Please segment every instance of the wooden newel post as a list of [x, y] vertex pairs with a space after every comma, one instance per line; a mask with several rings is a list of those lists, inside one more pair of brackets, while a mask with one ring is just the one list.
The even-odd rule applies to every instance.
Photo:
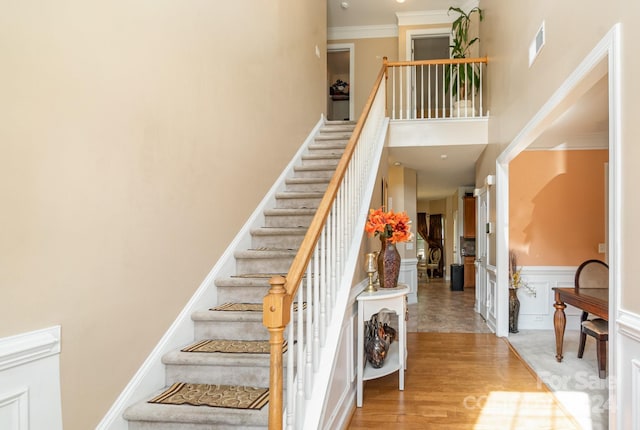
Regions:
[[269, 413], [268, 424], [270, 430], [282, 430], [283, 403], [283, 346], [284, 338], [283, 333], [286, 326], [289, 322], [290, 316], [291, 297], [287, 294], [285, 286], [286, 280], [283, 276], [273, 276], [269, 282], [271, 286], [268, 294], [264, 297], [263, 304], [263, 323], [270, 332], [270, 378]]

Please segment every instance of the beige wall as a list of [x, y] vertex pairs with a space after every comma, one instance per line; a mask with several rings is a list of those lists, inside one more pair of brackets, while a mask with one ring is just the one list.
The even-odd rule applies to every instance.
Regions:
[[[487, 87], [485, 92], [491, 111], [489, 127], [490, 141], [502, 147], [509, 143], [543, 104], [611, 28], [617, 22], [621, 23], [622, 70], [621, 77], [622, 98], [620, 116], [622, 131], [621, 171], [622, 201], [620, 254], [621, 270], [620, 301], [625, 309], [640, 313], [640, 289], [634, 286], [640, 285], [640, 274], [633, 269], [637, 245], [640, 241], [640, 228], [636, 220], [640, 218], [640, 199], [630, 198], [640, 179], [637, 163], [640, 158], [640, 145], [635, 144], [640, 134], [639, 110], [636, 100], [640, 90], [640, 64], [635, 43], [640, 37], [640, 27], [636, 24], [640, 13], [640, 3], [633, 0], [615, 0], [607, 3], [605, 8], [601, 2], [570, 0], [559, 2], [552, 0], [529, 0], [517, 2], [507, 2], [496, 0], [481, 0], [481, 6], [485, 11], [485, 20], [480, 27], [481, 53], [489, 56], [490, 67], [486, 76]], [[527, 55], [528, 47], [542, 20], [546, 21], [546, 44], [533, 66], [529, 69]]]
[[[0, 189], [2, 237], [0, 244], [0, 316], [0, 337], [60, 324], [62, 328], [61, 371], [64, 427], [68, 430], [93, 429], [191, 296], [325, 109], [326, 3], [321, 1], [289, 2], [133, 2], [128, 1], [94, 2], [68, 0], [54, 3], [4, 2], [0, 14], [0, 118]], [[321, 49], [321, 58], [315, 57], [315, 45]], [[91, 396], [87, 396], [87, 384], [92, 383]]]
[[332, 44], [349, 43], [354, 43], [355, 61], [354, 72], [355, 74], [354, 83], [350, 83], [350, 88], [351, 94], [355, 96], [354, 107], [357, 121], [369, 96], [383, 63], [383, 57], [387, 57], [391, 61], [397, 60], [397, 38], [373, 38], [371, 39], [357, 39], [333, 40], [328, 43]]
[[416, 240], [415, 236], [417, 232], [416, 183], [417, 179], [415, 170], [410, 169], [399, 166], [390, 166], [388, 172], [389, 176], [388, 183], [389, 196], [393, 205], [389, 208], [395, 212], [400, 212], [405, 211], [412, 221], [411, 230], [414, 235], [412, 243], [412, 249], [408, 249], [405, 243], [399, 244], [397, 248], [403, 258], [416, 258]]
[[510, 248], [518, 254], [518, 264], [528, 266], [576, 266], [589, 259], [605, 259], [604, 254], [598, 254], [598, 244], [605, 242], [605, 164], [608, 160], [608, 150], [577, 150], [573, 151], [525, 151], [510, 163], [509, 212], [509, 227]]

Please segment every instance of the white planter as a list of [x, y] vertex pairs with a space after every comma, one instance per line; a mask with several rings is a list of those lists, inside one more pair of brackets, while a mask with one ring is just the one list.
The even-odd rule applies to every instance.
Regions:
[[451, 117], [474, 117], [478, 114], [471, 100], [460, 100], [455, 102], [454, 101], [451, 111]]

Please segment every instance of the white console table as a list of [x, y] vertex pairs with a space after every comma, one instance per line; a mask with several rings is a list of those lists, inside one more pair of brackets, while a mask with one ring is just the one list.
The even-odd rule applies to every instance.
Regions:
[[[404, 373], [406, 366], [407, 351], [406, 346], [406, 297], [409, 292], [409, 286], [399, 284], [397, 288], [380, 288], [375, 292], [371, 293], [363, 292], [357, 296], [358, 306], [358, 332], [357, 355], [357, 407], [362, 407], [363, 397], [363, 381], [378, 378], [399, 371], [399, 390], [404, 391]], [[395, 312], [398, 317], [397, 342], [392, 342], [383, 366], [377, 369], [367, 362], [364, 353], [364, 323], [370, 319], [372, 315], [384, 309]]]

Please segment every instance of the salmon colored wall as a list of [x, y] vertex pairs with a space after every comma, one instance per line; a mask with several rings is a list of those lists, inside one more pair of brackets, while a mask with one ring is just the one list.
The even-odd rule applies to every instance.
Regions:
[[518, 254], [518, 264], [528, 266], [574, 266], [590, 258], [604, 259], [604, 254], [598, 254], [598, 243], [605, 243], [605, 176], [604, 165], [608, 160], [608, 150], [582, 150], [578, 151], [524, 151], [509, 165], [510, 185], [510, 247]]

